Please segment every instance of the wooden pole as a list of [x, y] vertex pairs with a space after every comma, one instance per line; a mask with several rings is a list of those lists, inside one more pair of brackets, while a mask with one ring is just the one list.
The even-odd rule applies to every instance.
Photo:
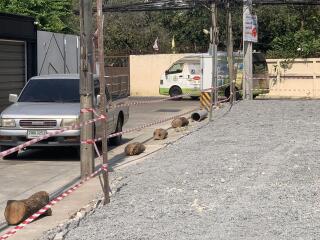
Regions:
[[[92, 35], [92, 0], [80, 0], [80, 52], [81, 56], [80, 65], [80, 108], [83, 109], [87, 108], [92, 109], [93, 107], [93, 77], [92, 73], [93, 69], [93, 50]], [[81, 144], [80, 148], [81, 170], [81, 177], [82, 179], [88, 176], [93, 173], [94, 167], [94, 153], [92, 144]], [[89, 124], [81, 127], [81, 131], [80, 136], [81, 141], [85, 141], [89, 139], [93, 139], [93, 125]], [[90, 120], [93, 117], [92, 112], [80, 113], [80, 121], [83, 122]]]
[[215, 0], [211, 3], [211, 12], [212, 24], [211, 35], [211, 39], [212, 67], [212, 74], [211, 95], [211, 100], [209, 116], [209, 121], [212, 121], [213, 109], [213, 105], [217, 104], [218, 95], [217, 84], [217, 51], [218, 37], [217, 20], [217, 16]]
[[[247, 100], [251, 100], [253, 99], [252, 88], [253, 84], [252, 83], [253, 79], [252, 78], [253, 74], [252, 73], [252, 42], [250, 41], [245, 41], [245, 39], [243, 36], [243, 49], [244, 55], [243, 62], [244, 66], [243, 70], [244, 74], [243, 81], [243, 98]], [[246, 21], [246, 16], [251, 15], [252, 4], [252, 0], [243, 0], [244, 3], [243, 8], [243, 35], [244, 37], [245, 33]]]
[[[106, 96], [106, 86], [104, 56], [104, 35], [103, 28], [104, 18], [102, 10], [102, 0], [97, 0], [97, 18], [98, 40], [98, 53], [99, 71], [100, 93], [100, 114], [106, 115], [107, 107], [106, 108], [107, 103]], [[108, 164], [107, 145], [107, 120], [101, 122], [103, 135], [102, 140], [102, 150], [103, 164], [106, 165]], [[108, 170], [102, 172], [103, 178], [103, 189], [105, 197], [104, 204], [108, 203], [110, 202], [109, 189], [109, 185]]]
[[232, 23], [232, 17], [230, 9], [230, 0], [227, 3], [227, 54], [229, 75], [230, 87], [230, 104], [233, 104], [233, 102], [235, 99], [236, 94], [235, 89], [234, 67], [233, 54], [233, 42]]

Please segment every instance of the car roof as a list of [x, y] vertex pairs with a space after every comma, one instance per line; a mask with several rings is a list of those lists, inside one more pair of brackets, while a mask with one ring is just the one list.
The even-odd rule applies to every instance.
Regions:
[[[80, 79], [80, 75], [78, 74], [51, 74], [49, 75], [45, 75], [35, 76], [31, 78], [30, 79], [30, 80], [34, 80], [49, 79]], [[94, 79], [98, 78], [98, 75], [93, 75]]]

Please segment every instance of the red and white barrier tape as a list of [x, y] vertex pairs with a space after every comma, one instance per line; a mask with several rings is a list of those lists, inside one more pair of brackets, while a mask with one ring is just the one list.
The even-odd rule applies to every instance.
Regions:
[[99, 117], [100, 116], [96, 111], [95, 109], [91, 108], [84, 108], [80, 110], [80, 113], [91, 113], [92, 112], [95, 116]]
[[56, 204], [75, 191], [86, 182], [91, 179], [95, 177], [100, 171], [108, 171], [108, 167], [105, 163], [105, 165], [103, 165], [97, 170], [89, 176], [82, 180], [77, 184], [61, 194], [61, 195], [52, 200], [46, 205], [39, 210], [31, 216], [29, 217], [21, 223], [5, 233], [4, 235], [0, 236], [0, 240], [4, 240], [12, 236], [18, 231], [22, 229], [45, 213], [46, 212]]
[[271, 88], [269, 89], [252, 89], [252, 91], [282, 91], [297, 92], [305, 92], [320, 91], [320, 89], [283, 89]]
[[48, 138], [59, 134], [69, 130], [72, 130], [80, 128], [83, 126], [85, 126], [101, 120], [105, 120], [107, 116], [101, 115], [99, 117], [82, 123], [78, 123], [71, 126], [67, 127], [57, 130], [51, 132], [47, 134], [37, 138], [31, 140], [12, 148], [2, 152], [0, 152], [0, 158], [2, 158], [10, 154], [23, 149], [31, 145]]
[[[158, 100], [144, 101], [136, 101], [127, 103], [123, 103], [116, 105], [111, 105], [111, 108], [114, 109], [122, 107], [126, 107], [134, 105], [150, 104], [164, 102], [169, 100], [178, 99], [182, 97], [190, 96], [194, 93], [188, 93], [184, 94], [168, 98]], [[213, 88], [208, 88], [203, 90], [199, 90], [200, 92], [204, 92], [209, 91]], [[229, 83], [217, 87], [217, 89], [219, 89], [226, 86], [230, 85]]]
[[[144, 129], [144, 128], [159, 124], [173, 119], [190, 113], [193, 112], [199, 108], [188, 111], [181, 114], [173, 116], [163, 119], [155, 121], [151, 123], [141, 125], [141, 126], [125, 130], [120, 132], [114, 133], [110, 135], [107, 136], [107, 139], [118, 136], [135, 131]], [[93, 144], [98, 141], [100, 141], [102, 140], [101, 136], [100, 138], [94, 139], [89, 139], [80, 143], [84, 144]]]

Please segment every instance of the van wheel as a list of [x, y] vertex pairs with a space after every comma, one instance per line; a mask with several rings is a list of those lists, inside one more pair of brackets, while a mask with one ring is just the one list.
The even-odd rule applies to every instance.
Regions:
[[199, 98], [199, 96], [191, 96], [191, 99], [194, 100], [198, 100]]
[[[180, 87], [176, 86], [173, 86], [169, 91], [170, 98], [171, 97], [175, 97], [181, 95], [182, 95], [182, 91]], [[176, 100], [179, 100], [183, 97], [178, 97], [180, 98], [176, 98]]]
[[[230, 87], [227, 87], [225, 90], [225, 97], [228, 98], [230, 97]], [[236, 92], [236, 99], [237, 101], [241, 99], [241, 96], [239, 90], [238, 92], [238, 88], [235, 88]]]
[[[18, 151], [15, 152], [10, 154], [2, 158], [5, 159], [16, 159], [18, 156]], [[0, 146], [0, 152], [5, 151], [13, 147], [9, 146]]]
[[[114, 146], [117, 146], [121, 144], [122, 140], [122, 135], [120, 135], [109, 139], [109, 143]], [[120, 132], [122, 131], [123, 121], [123, 119], [119, 116], [117, 121], [117, 125], [116, 128], [115, 133]]]

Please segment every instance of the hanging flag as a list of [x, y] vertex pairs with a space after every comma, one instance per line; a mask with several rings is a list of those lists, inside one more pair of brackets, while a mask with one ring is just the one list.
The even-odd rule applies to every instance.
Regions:
[[153, 45], [153, 49], [156, 51], [159, 51], [158, 41], [158, 37], [157, 37]]
[[171, 46], [172, 45], [171, 47], [173, 55], [174, 53], [175, 55], [175, 39], [173, 35]]
[[172, 49], [175, 49], [176, 45], [175, 47], [175, 39], [173, 35], [172, 42]]

